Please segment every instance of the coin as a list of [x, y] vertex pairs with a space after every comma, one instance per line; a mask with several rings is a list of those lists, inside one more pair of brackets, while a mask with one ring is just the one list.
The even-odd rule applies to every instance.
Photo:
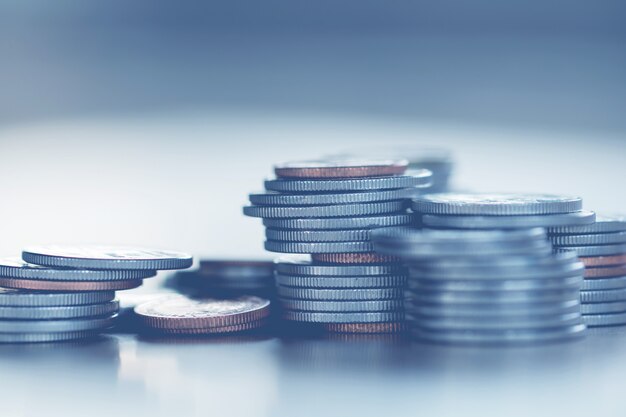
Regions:
[[85, 331], [58, 332], [46, 333], [0, 333], [0, 343], [38, 343], [57, 342], [80, 339], [84, 339], [94, 337], [100, 334], [100, 330], [89, 330]]
[[565, 301], [553, 302], [539, 302], [496, 304], [487, 305], [481, 304], [453, 303], [439, 303], [431, 304], [419, 302], [413, 303], [410, 299], [405, 299], [405, 306], [406, 310], [415, 312], [416, 314], [439, 317], [472, 317], [490, 319], [513, 316], [516, 317], [533, 317], [547, 315], [553, 315], [566, 314], [580, 311], [581, 305], [578, 298]]
[[105, 303], [111, 301], [115, 298], [115, 293], [111, 291], [88, 292], [72, 293], [56, 293], [34, 292], [20, 290], [0, 288], [0, 306], [29, 307], [62, 306], [68, 306], [94, 304]]
[[308, 312], [300, 311], [285, 310], [282, 317], [286, 320], [315, 323], [367, 323], [390, 322], [397, 322], [404, 319], [404, 312], [367, 312], [345, 313]]
[[586, 267], [597, 267], [617, 265], [621, 265], [626, 264], [626, 253], [622, 254], [607, 256], [584, 257], [580, 257], [580, 261], [584, 263]]
[[72, 332], [102, 329], [108, 328], [112, 326], [117, 315], [98, 318], [79, 318], [60, 320], [0, 320], [0, 333], [42, 333], [65, 332]]
[[416, 170], [414, 171], [409, 171], [404, 175], [380, 177], [351, 178], [347, 179], [317, 179], [313, 180], [301, 179], [278, 179], [265, 181], [265, 186], [266, 190], [291, 193], [304, 193], [321, 192], [360, 191], [383, 190], [416, 187], [427, 187], [431, 184], [432, 178], [432, 173], [427, 170]]
[[525, 280], [521, 279], [511, 280], [500, 279], [482, 280], [443, 280], [437, 279], [431, 280], [427, 280], [422, 277], [417, 277], [413, 284], [414, 288], [421, 288], [427, 291], [487, 291], [491, 290], [496, 291], [522, 291], [539, 290], [562, 289], [579, 289], [583, 280], [582, 275], [553, 279], [544, 279], [538, 278]]
[[301, 288], [278, 286], [277, 289], [279, 295], [286, 298], [305, 300], [325, 300], [329, 301], [350, 300], [357, 301], [364, 300], [385, 300], [403, 298], [403, 288], [371, 288], [363, 289], [359, 288], [343, 289], [327, 289]]
[[281, 257], [276, 262], [275, 266], [277, 274], [292, 275], [315, 276], [348, 277], [352, 276], [361, 277], [381, 275], [406, 275], [408, 271], [405, 267], [396, 264], [364, 265], [323, 265], [313, 264], [309, 259]]
[[512, 266], [477, 264], [475, 266], [463, 268], [440, 267], [427, 264], [422, 264], [410, 267], [409, 271], [411, 275], [417, 278], [427, 280], [479, 280], [483, 281], [518, 280], [538, 280], [573, 277], [577, 276], [582, 277], [585, 270], [584, 265], [579, 262], [572, 262], [568, 264], [554, 265], [541, 264], [537, 261], [537, 265], [531, 266]]
[[620, 277], [603, 278], [589, 279], [585, 279], [582, 284], [581, 290], [605, 290], [626, 288], [626, 276], [622, 276]]
[[[608, 245], [586, 246], [569, 246], [564, 249], [569, 250], [573, 250], [577, 252], [579, 256], [584, 257], [602, 256], [611, 255], [617, 255], [626, 253], [626, 244], [616, 244], [614, 245]], [[560, 250], [562, 248], [557, 248]]]
[[330, 253], [349, 253], [372, 252], [373, 248], [372, 243], [368, 241], [354, 242], [290, 242], [267, 240], [264, 245], [266, 250], [274, 252], [285, 253], [315, 254]]
[[285, 194], [274, 192], [249, 194], [249, 200], [253, 205], [284, 206], [335, 205], [340, 204], [366, 203], [397, 200], [409, 198], [414, 195], [414, 190], [410, 188], [388, 190], [368, 191], [348, 193], [312, 194]]
[[579, 270], [580, 266], [577, 255], [574, 251], [567, 251], [559, 253], [551, 254], [548, 256], [505, 256], [494, 258], [459, 258], [429, 259], [419, 264], [419, 268], [438, 270], [444, 270], [449, 273], [460, 273], [466, 270], [471, 271], [479, 268], [503, 271], [501, 272], [516, 270], [531, 270], [534, 268], [544, 271], [552, 270], [563, 271]]
[[282, 307], [289, 310], [327, 312], [369, 312], [396, 311], [403, 307], [403, 300], [383, 300], [361, 301], [317, 301], [307, 300], [281, 299], [281, 303]]
[[400, 262], [398, 257], [386, 255], [382, 255], [375, 253], [325, 253], [321, 254], [311, 254], [311, 258], [316, 262], [336, 264], [368, 264], [387, 263]]
[[581, 304], [581, 313], [585, 315], [592, 314], [622, 313], [626, 311], [626, 301], [616, 301], [618, 302], [597, 303]]
[[576, 235], [551, 235], [550, 240], [554, 245], [563, 246], [574, 246], [597, 245], [617, 244], [626, 243], [626, 232], [617, 232], [613, 233], [594, 234]]
[[578, 324], [573, 326], [559, 327], [552, 329], [534, 329], [528, 330], [524, 329], [516, 330], [485, 330], [481, 331], [475, 330], [429, 330], [421, 328], [412, 328], [410, 331], [416, 338], [428, 341], [441, 343], [482, 344], [496, 344], [527, 343], [550, 342], [582, 337], [586, 328], [585, 324]]
[[288, 275], [276, 274], [276, 284], [286, 286], [312, 288], [374, 288], [401, 287], [406, 283], [407, 275], [365, 276], [359, 277], [341, 276], [337, 277], [329, 276], [306, 276]]
[[462, 215], [424, 215], [420, 218], [424, 226], [438, 228], [477, 229], [512, 229], [542, 227], [549, 227], [592, 224], [595, 220], [595, 213], [590, 211], [583, 210], [581, 211], [563, 214], [539, 215], [476, 216]]
[[394, 323], [333, 323], [325, 324], [324, 327], [327, 331], [337, 333], [353, 333], [366, 334], [389, 333], [400, 333], [406, 330], [406, 325], [402, 322], [396, 322]]
[[17, 279], [0, 277], [0, 287], [19, 289], [43, 291], [106, 291], [123, 290], [136, 288], [142, 285], [142, 280], [127, 280], [105, 281], [54, 281], [27, 279]]
[[626, 301], [626, 289], [614, 289], [610, 290], [580, 291], [580, 298], [582, 303], [601, 303], [619, 301]]
[[242, 332], [258, 329], [267, 325], [268, 323], [267, 319], [257, 320], [233, 325], [214, 327], [192, 328], [167, 328], [157, 329], [162, 333], [176, 335], [203, 335], [218, 334]]
[[324, 161], [306, 161], [290, 162], [277, 165], [274, 168], [276, 176], [280, 178], [342, 178], [365, 177], [371, 177], [403, 174], [406, 170], [409, 162], [405, 160], [326, 160]]
[[530, 318], [526, 317], [499, 317], [491, 320], [463, 317], [443, 317], [422, 316], [412, 317], [410, 321], [415, 321], [417, 326], [421, 328], [437, 330], [462, 330], [467, 331], [480, 330], [494, 330], [498, 331], [503, 330], [539, 329], [552, 328], [579, 324], [582, 322], [580, 312], [575, 312], [561, 315], [553, 315], [539, 316]]
[[626, 325], [626, 312], [622, 313], [598, 314], [589, 315], [591, 314], [584, 315], [583, 318], [584, 323], [589, 327], [613, 326], [622, 325]]
[[618, 265], [620, 266], [602, 267], [586, 268], [585, 272], [584, 274], [585, 278], [596, 278], [611, 277], [626, 276], [626, 265]]
[[371, 203], [362, 203], [335, 205], [315, 206], [295, 206], [291, 207], [283, 206], [247, 206], [242, 209], [246, 216], [265, 218], [315, 218], [334, 217], [361, 216], [392, 213], [403, 211], [406, 207], [406, 202], [401, 200]]
[[377, 216], [354, 217], [340, 218], [325, 218], [291, 219], [271, 219], [267, 218], [263, 219], [264, 226], [271, 228], [301, 230], [325, 230], [348, 229], [368, 229], [382, 227], [409, 225], [415, 222], [412, 215], [404, 213], [392, 214]]
[[[412, 293], [411, 297], [417, 302], [433, 304], [458, 303], [493, 305], [496, 304], [521, 303], [561, 302], [578, 298], [579, 294], [579, 290], [558, 290], [526, 291], [509, 291], [505, 292], [493, 291], [483, 291], [479, 292], [463, 291], [425, 291], [414, 285], [414, 282], [409, 282], [408, 286]], [[584, 302], [588, 301], [584, 298], [580, 299]], [[600, 301], [610, 301], [608, 300], [597, 300]]]
[[57, 280], [64, 281], [103, 281], [126, 280], [132, 280], [148, 278], [156, 276], [156, 271], [152, 270], [98, 270], [49, 268], [42, 266], [27, 263], [18, 258], [9, 258], [0, 260], [0, 277], [35, 280], [48, 280], [53, 281]]
[[190, 267], [193, 261], [192, 256], [182, 253], [149, 249], [121, 247], [97, 246], [73, 246], [51, 245], [26, 248], [22, 253], [23, 260], [29, 263], [56, 268], [97, 269], [165, 270], [172, 269], [182, 269]]
[[258, 297], [246, 296], [235, 299], [227, 300], [209, 299], [195, 300], [182, 296], [170, 296], [170, 297], [158, 299], [135, 307], [135, 313], [150, 327], [162, 329], [198, 329], [202, 328], [231, 326], [263, 319], [269, 315], [270, 305], [269, 301]]
[[416, 212], [427, 214], [452, 215], [494, 215], [498, 216], [511, 215], [535, 215], [569, 213], [582, 210], [582, 201], [580, 197], [534, 194], [469, 194], [444, 193], [440, 194], [429, 194], [414, 198], [412, 208]]
[[583, 226], [574, 226], [553, 228], [549, 229], [549, 234], [567, 235], [571, 234], [575, 235], [582, 234], [597, 234], [601, 233], [626, 232], [626, 217], [619, 215], [610, 216], [604, 215], [597, 215], [595, 223]]
[[323, 231], [307, 230], [290, 230], [274, 229], [268, 228], [266, 231], [266, 238], [269, 240], [280, 241], [303, 242], [344, 242], [365, 241], [369, 241], [370, 230], [366, 229], [338, 230]]
[[4, 306], [0, 306], [0, 320], [7, 319], [34, 320], [69, 319], [74, 318], [93, 317], [110, 315], [119, 311], [119, 303], [116, 301], [111, 301], [107, 303], [76, 306], [23, 307]]

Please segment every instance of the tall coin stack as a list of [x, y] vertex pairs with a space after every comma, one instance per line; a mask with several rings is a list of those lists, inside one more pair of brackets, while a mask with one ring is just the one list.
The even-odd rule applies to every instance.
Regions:
[[581, 297], [583, 317], [588, 327], [619, 325], [626, 325], [626, 218], [619, 216], [597, 216], [595, 223], [587, 226], [569, 226], [552, 228], [548, 230], [553, 245], [560, 250], [574, 250], [578, 255], [585, 266], [585, 279], [582, 285]]
[[0, 261], [0, 336], [0, 342], [50, 342], [85, 338], [99, 334], [113, 325], [119, 309], [114, 291], [135, 288], [141, 285], [143, 279], [155, 276], [158, 269], [175, 269], [191, 267], [192, 259], [189, 255], [171, 252], [131, 248], [94, 247], [42, 246], [25, 249], [22, 254], [22, 259], [8, 259]]
[[273, 252], [297, 254], [311, 254], [311, 259], [299, 260], [282, 259], [276, 263], [277, 290], [283, 309], [283, 317], [291, 321], [321, 324], [328, 331], [347, 332], [392, 332], [401, 329], [403, 287], [406, 280], [406, 272], [394, 257], [382, 256], [374, 253], [370, 238], [370, 229], [412, 224], [412, 218], [406, 211], [408, 199], [430, 185], [431, 173], [425, 169], [406, 173], [407, 161], [371, 161], [330, 161], [290, 163], [274, 167], [277, 179], [265, 181], [266, 193], [250, 194], [251, 206], [244, 207], [244, 214], [254, 217], [261, 217], [266, 227], [265, 249]]
[[543, 228], [502, 231], [497, 230], [485, 231], [426, 230], [398, 228], [374, 231], [372, 238], [377, 251], [385, 255], [398, 256], [406, 262], [410, 270], [405, 301], [406, 322], [411, 334], [418, 339], [440, 343], [479, 344], [502, 344], [535, 343], [575, 338], [582, 335], [585, 329], [580, 312], [579, 292], [583, 277], [584, 265], [577, 261], [576, 253], [554, 254]]

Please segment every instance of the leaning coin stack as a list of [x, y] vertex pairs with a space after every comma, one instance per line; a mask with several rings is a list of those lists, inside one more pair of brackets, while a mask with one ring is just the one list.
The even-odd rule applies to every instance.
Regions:
[[188, 295], [196, 297], [207, 297], [228, 298], [246, 295], [255, 295], [267, 298], [273, 298], [275, 293], [274, 278], [274, 265], [272, 261], [249, 260], [205, 260], [199, 262], [199, 270], [179, 272], [169, 279], [168, 286]]
[[25, 249], [22, 254], [22, 259], [9, 259], [0, 261], [0, 319], [0, 342], [47, 342], [86, 338], [102, 332], [112, 326], [119, 310], [114, 291], [139, 287], [143, 279], [155, 276], [158, 269], [172, 269], [189, 267], [193, 261], [189, 255], [169, 252], [129, 248], [48, 246]]
[[546, 342], [574, 338], [582, 335], [585, 329], [580, 312], [579, 292], [583, 277], [584, 265], [578, 261], [575, 253], [554, 254], [543, 228], [502, 231], [497, 230], [483, 231], [425, 230], [397, 228], [375, 231], [372, 237], [376, 250], [384, 255], [398, 256], [406, 262], [410, 270], [405, 305], [407, 326], [414, 337], [431, 342], [469, 344], [506, 344]]
[[322, 161], [284, 164], [275, 167], [276, 179], [265, 182], [267, 193], [250, 194], [251, 206], [244, 207], [244, 214], [254, 217], [262, 217], [266, 229], [265, 249], [273, 252], [297, 254], [311, 254], [312, 260], [297, 261], [281, 260], [276, 265], [277, 292], [282, 304], [284, 319], [296, 322], [318, 323], [331, 331], [356, 332], [396, 331], [402, 318], [401, 307], [402, 290], [406, 276], [394, 257], [375, 255], [370, 239], [371, 229], [412, 224], [411, 216], [406, 212], [408, 198], [418, 194], [430, 185], [431, 173], [426, 170], [405, 173], [407, 161]]
[[581, 297], [583, 317], [588, 327], [619, 325], [626, 325], [626, 218], [618, 216], [597, 216], [596, 223], [585, 226], [573, 226], [552, 228], [548, 230], [550, 239], [555, 247], [562, 251], [571, 250], [576, 252], [585, 266], [585, 279], [582, 285]]

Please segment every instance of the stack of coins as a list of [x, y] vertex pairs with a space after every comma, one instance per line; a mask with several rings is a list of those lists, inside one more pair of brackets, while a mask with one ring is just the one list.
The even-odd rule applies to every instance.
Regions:
[[246, 295], [255, 295], [267, 298], [273, 298], [275, 292], [274, 281], [274, 264], [270, 261], [246, 260], [201, 260], [199, 269], [194, 271], [184, 271], [176, 273], [168, 282], [168, 286], [188, 295], [196, 297], [209, 297], [228, 298]]
[[549, 229], [550, 239], [556, 249], [563, 250], [574, 250], [585, 265], [585, 279], [582, 286], [581, 297], [583, 317], [588, 327], [619, 325], [626, 325], [626, 218], [619, 216], [598, 216], [594, 224], [583, 226], [558, 227]]
[[268, 192], [249, 195], [253, 205], [244, 208], [244, 215], [263, 218], [267, 228], [265, 248], [276, 253], [311, 254], [312, 260], [294, 262], [282, 261], [277, 264], [277, 291], [282, 303], [284, 318], [291, 321], [322, 324], [330, 330], [362, 332], [395, 329], [402, 317], [401, 310], [402, 287], [407, 276], [393, 263], [398, 259], [375, 254], [369, 237], [372, 228], [412, 224], [412, 218], [406, 211], [408, 198], [416, 195], [430, 185], [431, 172], [424, 170], [406, 173], [407, 161], [325, 161], [283, 164], [275, 167], [276, 179], [264, 182]]
[[22, 254], [22, 259], [9, 259], [0, 261], [0, 287], [3, 287], [0, 314], [0, 342], [49, 342], [85, 338], [101, 332], [112, 326], [119, 310], [114, 291], [134, 288], [140, 286], [143, 279], [155, 276], [158, 269], [173, 269], [190, 267], [192, 260], [191, 256], [178, 253], [131, 248], [45, 246], [26, 249]]
[[544, 342], [574, 338], [582, 335], [585, 328], [580, 312], [579, 292], [583, 277], [584, 265], [578, 261], [575, 253], [554, 254], [543, 228], [503, 231], [418, 230], [417, 229], [380, 229], [373, 233], [374, 246], [381, 254], [397, 256], [405, 260], [410, 270], [405, 306], [407, 325], [412, 335], [423, 340], [442, 343], [505, 344]]
[[270, 313], [270, 301], [262, 298], [251, 296], [246, 296], [235, 299], [222, 300], [214, 299], [190, 299], [181, 295], [174, 295], [162, 297], [139, 305], [133, 309], [140, 321], [147, 327], [161, 334], [194, 336], [230, 333], [254, 330], [265, 326]]

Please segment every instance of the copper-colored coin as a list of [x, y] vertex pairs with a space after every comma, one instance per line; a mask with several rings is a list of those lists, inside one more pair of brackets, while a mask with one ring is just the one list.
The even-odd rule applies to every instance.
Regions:
[[405, 160], [329, 160], [327, 161], [302, 161], [282, 164], [275, 166], [275, 174], [280, 178], [352, 178], [379, 176], [402, 175], [406, 170], [409, 162]]
[[339, 323], [325, 324], [324, 326], [327, 331], [338, 333], [354, 333], [365, 334], [388, 333], [397, 333], [405, 331], [406, 327], [405, 323], [397, 322], [390, 323]]
[[617, 266], [585, 268], [584, 277], [587, 278], [602, 278], [611, 277], [626, 276], [626, 265], [621, 265]]
[[55, 291], [102, 291], [123, 290], [136, 288], [142, 285], [143, 281], [139, 280], [96, 281], [55, 281], [37, 280], [17, 279], [0, 277], [0, 287], [30, 290]]
[[341, 253], [319, 254], [311, 254], [312, 261], [323, 263], [352, 264], [360, 264], [383, 263], [399, 262], [401, 260], [396, 257], [388, 255], [382, 255], [370, 252], [364, 253]]
[[626, 264], [626, 254], [620, 254], [618, 255], [605, 256], [587, 257], [579, 257], [580, 261], [587, 267], [595, 267], [606, 266], [621, 265]]
[[159, 329], [161, 333], [176, 335], [196, 335], [219, 334], [247, 331], [260, 328], [267, 325], [268, 321], [265, 319], [250, 322], [227, 326], [186, 329]]
[[256, 321], [268, 317], [270, 310], [270, 301], [257, 297], [245, 296], [234, 299], [223, 300], [219, 299], [202, 299], [194, 300], [181, 295], [174, 295], [139, 305], [133, 310], [147, 326], [159, 329], [203, 329], [211, 327], [220, 327], [233, 326]]

